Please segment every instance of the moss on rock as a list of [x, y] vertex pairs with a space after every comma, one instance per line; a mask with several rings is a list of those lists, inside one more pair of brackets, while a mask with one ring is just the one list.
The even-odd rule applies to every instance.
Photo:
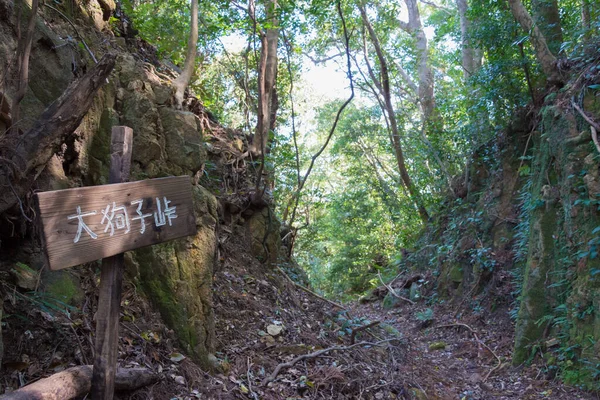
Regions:
[[207, 368], [212, 368], [208, 357], [214, 350], [214, 319], [212, 305], [212, 275], [216, 245], [216, 199], [205, 189], [197, 185], [194, 189], [194, 207], [198, 231], [196, 235], [166, 243], [141, 249], [135, 252], [135, 261], [139, 266], [142, 287], [148, 296], [159, 310], [164, 321], [175, 333], [181, 345], [190, 356]]
[[246, 222], [247, 233], [248, 239], [251, 244], [251, 252], [257, 259], [264, 263], [276, 264], [281, 247], [280, 226], [281, 224], [275, 215], [271, 212], [269, 208], [265, 208], [258, 212], [254, 213]]

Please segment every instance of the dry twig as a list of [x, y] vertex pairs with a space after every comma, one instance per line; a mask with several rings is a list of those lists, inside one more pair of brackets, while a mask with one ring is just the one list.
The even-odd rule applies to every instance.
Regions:
[[416, 304], [415, 303], [415, 302], [407, 298], [401, 296], [397, 294], [393, 288], [385, 283], [384, 282], [381, 276], [380, 272], [378, 272], [378, 276], [380, 281], [386, 288], [392, 296], [410, 303], [412, 305]]
[[497, 365], [489, 371], [484, 377], [482, 382], [485, 382], [494, 371], [501, 367], [502, 362], [498, 355], [487, 345], [482, 341], [480, 340], [476, 331], [468, 325], [463, 323], [455, 323], [451, 324], [442, 325], [434, 327], [434, 329], [453, 327], [463, 327], [470, 331], [470, 332], [474, 337], [478, 344], [484, 347], [495, 357], [497, 361]]
[[327, 299], [321, 296], [307, 288], [295, 282], [279, 267], [276, 268], [284, 275], [284, 276], [290, 283], [309, 294], [313, 295], [315, 297], [328, 303], [333, 306], [334, 306], [343, 310], [347, 310], [345, 309], [347, 308], [337, 303]]
[[573, 100], [572, 103], [573, 106], [590, 126], [593, 141], [598, 151], [600, 152], [600, 144], [598, 140], [597, 131], [600, 130], [600, 125], [591, 119]]
[[350, 339], [351, 344], [355, 344], [355, 338], [357, 333], [377, 325], [380, 324], [380, 321], [375, 321], [371, 323], [357, 328], [353, 329], [351, 335], [351, 341]]
[[260, 385], [265, 386], [276, 378], [283, 369], [289, 368], [293, 366], [297, 363], [303, 360], [319, 357], [332, 351], [342, 351], [349, 350], [356, 347], [361, 346], [370, 346], [375, 347], [398, 339], [394, 338], [395, 339], [388, 339], [376, 342], [367, 342], [363, 341], [358, 343], [347, 346], [334, 346], [316, 351], [312, 353], [301, 355], [288, 362], [278, 364], [273, 373], [263, 380], [262, 384]]

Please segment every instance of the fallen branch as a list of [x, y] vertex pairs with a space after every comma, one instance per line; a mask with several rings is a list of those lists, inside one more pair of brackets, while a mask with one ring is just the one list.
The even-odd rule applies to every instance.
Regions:
[[355, 344], [355, 338], [357, 333], [377, 325], [380, 324], [380, 321], [375, 321], [371, 323], [354, 329], [352, 330], [350, 342], [351, 344]]
[[273, 373], [263, 380], [261, 384], [263, 386], [265, 386], [276, 378], [283, 369], [289, 368], [293, 366], [300, 361], [321, 356], [328, 353], [332, 351], [345, 351], [360, 346], [371, 346], [373, 347], [382, 345], [383, 343], [387, 343], [398, 339], [388, 339], [373, 343], [364, 341], [354, 344], [347, 346], [335, 346], [316, 351], [312, 353], [301, 355], [288, 362], [278, 364]]
[[502, 362], [498, 355], [487, 345], [482, 341], [480, 340], [476, 331], [468, 325], [463, 323], [454, 323], [452, 324], [441, 325], [433, 328], [435, 329], [453, 327], [463, 327], [470, 331], [470, 332], [474, 337], [478, 344], [484, 347], [495, 357], [497, 361], [497, 365], [488, 372], [483, 379], [484, 383], [494, 371], [501, 367]]
[[572, 102], [573, 106], [590, 126], [592, 138], [595, 145], [598, 151], [600, 152], [600, 144], [598, 140], [597, 131], [600, 130], [600, 126], [587, 115], [573, 100]]
[[[0, 397], [0, 400], [67, 400], [77, 398], [85, 395], [90, 392], [93, 369], [92, 365], [85, 365], [71, 368], [52, 375]], [[117, 370], [115, 380], [115, 391], [131, 391], [151, 384], [157, 381], [159, 377], [148, 369], [144, 368], [135, 368], [129, 369], [121, 368]]]
[[291, 284], [311, 295], [334, 306], [343, 310], [347, 310], [345, 309], [347, 308], [337, 303], [327, 299], [321, 296], [307, 288], [295, 282], [279, 267], [277, 267], [277, 268]]
[[[84, 76], [70, 85], [61, 96], [46, 109], [32, 128], [22, 135], [5, 135], [0, 141], [0, 158], [11, 162], [13, 166], [9, 166], [6, 162], [0, 163], [0, 214], [17, 204], [19, 199], [25, 195], [33, 183], [68, 135], [72, 134], [88, 111], [97, 92], [106, 81], [115, 64], [115, 54], [107, 54]], [[7, 190], [10, 182], [17, 193]]]
[[584, 119], [587, 122], [597, 130], [600, 130], [600, 125], [599, 125], [588, 116], [573, 100], [572, 103], [573, 107], [577, 110]]
[[407, 298], [401, 296], [396, 293], [395, 290], [384, 282], [379, 271], [378, 272], [378, 276], [380, 281], [383, 285], [388, 291], [391, 295], [397, 298], [405, 301], [414, 306], [415, 302]]

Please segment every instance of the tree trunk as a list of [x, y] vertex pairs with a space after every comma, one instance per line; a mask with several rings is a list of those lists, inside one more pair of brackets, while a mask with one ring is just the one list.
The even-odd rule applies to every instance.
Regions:
[[482, 62], [476, 58], [481, 54], [473, 48], [470, 40], [471, 22], [467, 16], [468, 6], [467, 0], [456, 0], [457, 7], [459, 14], [461, 33], [461, 42], [462, 64], [465, 80], [468, 80], [479, 68]]
[[25, 96], [29, 80], [29, 62], [36, 19], [39, 1], [37, 0], [32, 0], [31, 13], [29, 17], [27, 29], [25, 35], [21, 37], [18, 43], [17, 56], [17, 86], [11, 109], [13, 126], [9, 129], [11, 133], [18, 133], [18, 126], [20, 119], [20, 103], [24, 96]]
[[549, 50], [556, 55], [559, 53], [563, 40], [561, 21], [557, 0], [532, 0], [531, 2], [533, 18], [535, 23], [540, 29], [546, 39]]
[[429, 121], [435, 109], [434, 84], [434, 77], [433, 72], [429, 64], [428, 49], [428, 42], [421, 21], [417, 0], [405, 0], [409, 15], [408, 28], [410, 32], [414, 37], [416, 42], [418, 77], [419, 75], [419, 98], [423, 114], [424, 120]]
[[581, 24], [584, 30], [590, 30], [591, 26], [591, 19], [590, 0], [581, 0]]
[[421, 106], [422, 118], [422, 127], [420, 133], [425, 143], [430, 149], [432, 155], [439, 166], [448, 184], [448, 188], [452, 191], [451, 176], [449, 170], [448, 163], [441, 158], [437, 150], [427, 136], [444, 128], [439, 114], [436, 108], [434, 90], [434, 76], [433, 71], [429, 63], [428, 46], [428, 41], [424, 31], [420, 16], [417, 0], [404, 0], [408, 10], [408, 23], [400, 23], [401, 28], [414, 37], [415, 41], [418, 75], [418, 99]]
[[362, 19], [368, 31], [372, 42], [375, 48], [378, 59], [380, 65], [381, 93], [384, 99], [385, 112], [387, 113], [392, 133], [392, 145], [400, 174], [402, 180], [417, 208], [422, 220], [426, 222], [430, 219], [427, 211], [423, 204], [421, 195], [418, 189], [413, 183], [406, 168], [405, 161], [401, 144], [399, 131], [391, 97], [387, 62], [380, 45], [379, 40], [369, 20], [364, 5], [359, 6]]
[[[0, 400], [66, 400], [78, 398], [85, 395], [90, 392], [93, 369], [91, 365], [84, 365], [67, 369], [23, 387], [15, 391], [0, 397]], [[117, 370], [115, 381], [115, 390], [120, 391], [131, 391], [152, 384], [158, 380], [158, 376], [147, 369], [143, 368], [125, 369], [122, 368]]]
[[183, 70], [181, 73], [173, 83], [175, 107], [178, 109], [182, 109], [182, 104], [185, 90], [188, 86], [194, 71], [195, 65], [195, 60], [197, 51], [198, 33], [198, 0], [191, 0], [190, 30], [190, 34], [188, 39], [186, 57]]
[[266, 5], [267, 15], [267, 23], [269, 27], [261, 33], [261, 51], [258, 75], [258, 110], [256, 130], [254, 139], [250, 150], [254, 156], [261, 156], [267, 153], [267, 147], [269, 135], [269, 131], [275, 128], [275, 123], [278, 105], [276, 90], [277, 68], [277, 52], [279, 32], [277, 14], [277, 0], [268, 0]]
[[0, 214], [20, 202], [20, 198], [26, 194], [37, 177], [45, 167], [47, 163], [64, 141], [65, 137], [73, 132], [78, 127], [89, 108], [99, 88], [104, 85], [115, 64], [115, 55], [108, 53], [86, 75], [71, 84], [63, 94], [44, 111], [34, 126], [23, 135], [7, 135], [0, 140], [0, 185], [3, 189], [0, 193]]
[[561, 83], [562, 79], [559, 74], [556, 65], [557, 60], [548, 47], [545, 37], [534, 21], [529, 13], [525, 8], [521, 0], [508, 0], [511, 11], [513, 15], [524, 31], [530, 34], [531, 40], [534, 47], [537, 59], [541, 66], [543, 72], [551, 83]]

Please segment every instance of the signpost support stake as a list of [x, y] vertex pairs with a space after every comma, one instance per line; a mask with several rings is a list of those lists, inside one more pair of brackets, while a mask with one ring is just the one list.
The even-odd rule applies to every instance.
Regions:
[[[115, 374], [116, 370], [118, 350], [118, 332], [122, 283], [124, 259], [124, 253], [102, 259], [102, 265], [98, 306], [96, 317], [96, 336], [94, 364], [91, 390], [92, 400], [112, 400], [114, 395]], [[111, 162], [109, 176], [109, 183], [120, 183], [129, 181], [132, 149], [132, 139], [133, 133], [131, 128], [123, 126], [117, 126], [112, 128], [111, 145]]]

